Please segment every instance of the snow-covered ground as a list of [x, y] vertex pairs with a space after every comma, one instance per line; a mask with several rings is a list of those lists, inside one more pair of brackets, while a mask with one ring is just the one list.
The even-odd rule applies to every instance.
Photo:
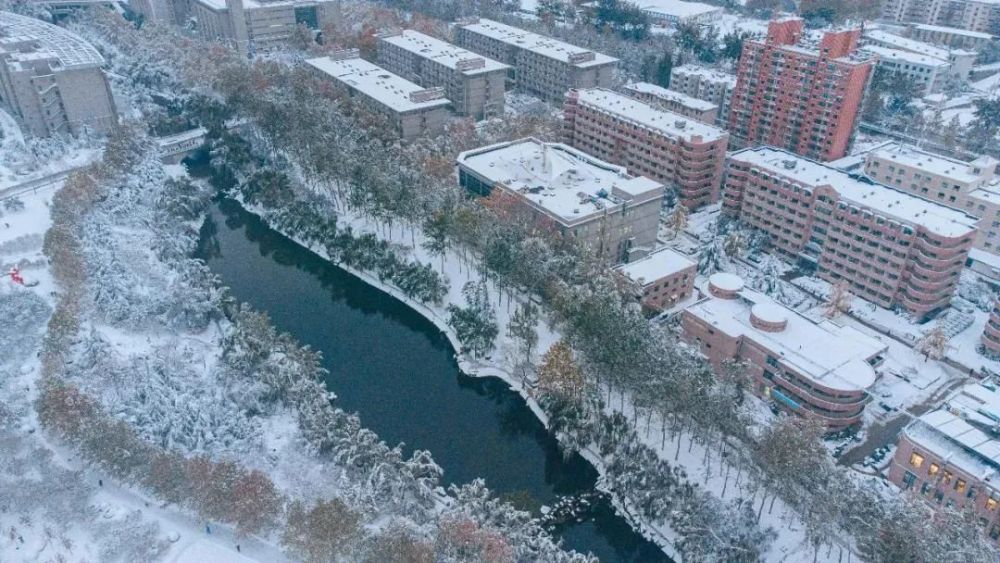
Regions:
[[89, 163], [100, 155], [100, 150], [93, 141], [85, 138], [25, 138], [14, 119], [0, 108], [0, 195], [9, 188], [28, 182], [37, 181]]
[[[54, 301], [54, 286], [41, 251], [43, 237], [51, 222], [49, 212], [53, 190], [22, 195], [23, 210], [6, 209], [0, 221], [0, 270], [7, 272], [11, 265], [19, 264], [28, 288], [13, 283], [8, 275], [0, 279], [0, 307], [6, 319], [0, 331], [0, 450], [0, 551], [0, 561], [13, 563], [47, 561], [148, 561], [156, 559], [177, 563], [283, 561], [284, 557], [277, 547], [252, 538], [237, 540], [232, 530], [212, 523], [212, 535], [206, 534], [205, 523], [171, 507], [163, 507], [138, 492], [117, 486], [110, 478], [83, 465], [77, 457], [45, 439], [31, 405], [36, 397], [40, 365], [36, 352]], [[239, 542], [243, 554], [235, 550]]]

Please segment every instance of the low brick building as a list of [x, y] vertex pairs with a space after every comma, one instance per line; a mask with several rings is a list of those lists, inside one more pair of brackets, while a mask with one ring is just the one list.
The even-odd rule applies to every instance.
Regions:
[[633, 262], [616, 267], [615, 271], [626, 279], [632, 286], [642, 305], [650, 310], [658, 312], [668, 309], [692, 295], [694, 290], [694, 281], [697, 274], [697, 265], [694, 261], [672, 249], [665, 248]]
[[629, 174], [624, 167], [613, 165], [579, 150], [560, 143], [548, 143], [529, 138], [464, 151], [457, 158], [460, 185], [474, 194], [488, 196], [499, 190], [534, 213], [540, 221], [567, 237], [578, 240], [596, 255], [611, 263], [625, 262], [649, 252], [655, 245], [664, 188], [662, 184], [648, 178]]
[[992, 384], [973, 383], [964, 387], [951, 396], [940, 409], [927, 413], [912, 422], [901, 432], [896, 451], [888, 469], [888, 479], [905, 491], [924, 499], [933, 507], [943, 506], [959, 510], [971, 507], [987, 534], [994, 540], [1000, 539], [1000, 442], [996, 438], [997, 422], [1000, 418], [1000, 395]]
[[989, 316], [982, 335], [981, 341], [986, 351], [990, 355], [1000, 357], [1000, 298], [994, 304]]
[[832, 432], [859, 424], [868, 399], [867, 389], [877, 381], [874, 366], [880, 361], [888, 345], [850, 326], [839, 326], [829, 321], [815, 322], [779, 304], [763, 294], [745, 288], [742, 279], [732, 273], [717, 273], [709, 278], [706, 298], [682, 312], [683, 339], [698, 348], [718, 373], [724, 370], [726, 360], [749, 362], [755, 392], [787, 411], [821, 419]]

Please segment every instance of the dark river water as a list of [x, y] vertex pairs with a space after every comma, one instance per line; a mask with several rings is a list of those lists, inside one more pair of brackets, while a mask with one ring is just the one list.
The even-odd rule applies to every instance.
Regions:
[[460, 372], [448, 342], [435, 326], [401, 302], [327, 262], [269, 228], [230, 199], [214, 205], [202, 231], [199, 254], [239, 299], [270, 315], [276, 327], [322, 353], [324, 367], [330, 372], [327, 382], [342, 409], [358, 413], [363, 424], [390, 444], [402, 443], [408, 455], [414, 449], [428, 449], [444, 471], [444, 484], [464, 483], [481, 476], [490, 488], [520, 507], [537, 512], [542, 505], [552, 506], [563, 498], [587, 502], [577, 516], [553, 525], [553, 533], [564, 540], [566, 548], [592, 553], [607, 562], [669, 562], [660, 549], [633, 532], [625, 520], [615, 514], [605, 496], [595, 493], [596, 471], [577, 454], [565, 460], [556, 443], [519, 396], [498, 379], [468, 377]]

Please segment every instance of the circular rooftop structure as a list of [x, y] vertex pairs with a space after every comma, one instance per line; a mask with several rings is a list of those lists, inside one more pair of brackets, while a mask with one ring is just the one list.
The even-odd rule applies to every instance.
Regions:
[[786, 328], [788, 321], [787, 310], [780, 306], [774, 303], [763, 302], [755, 304], [751, 309], [750, 320], [753, 327], [768, 332], [778, 332], [782, 331]]
[[72, 68], [104, 65], [104, 59], [95, 48], [79, 36], [63, 28], [38, 19], [0, 10], [0, 52], [7, 51], [8, 60], [15, 62], [23, 61], [29, 63], [43, 53], [57, 59], [63, 68]]
[[740, 276], [729, 273], [721, 272], [712, 275], [709, 279], [709, 291], [713, 296], [724, 299], [735, 299], [744, 286], [744, 281]]

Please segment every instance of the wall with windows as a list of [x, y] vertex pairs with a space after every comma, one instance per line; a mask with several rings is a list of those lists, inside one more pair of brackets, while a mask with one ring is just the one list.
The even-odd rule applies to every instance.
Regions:
[[933, 505], [961, 509], [969, 505], [973, 506], [980, 523], [993, 540], [1000, 539], [1000, 494], [995, 485], [971, 475], [942, 456], [917, 443], [904, 433], [900, 440], [888, 472], [889, 480], [904, 490], [921, 497]]

